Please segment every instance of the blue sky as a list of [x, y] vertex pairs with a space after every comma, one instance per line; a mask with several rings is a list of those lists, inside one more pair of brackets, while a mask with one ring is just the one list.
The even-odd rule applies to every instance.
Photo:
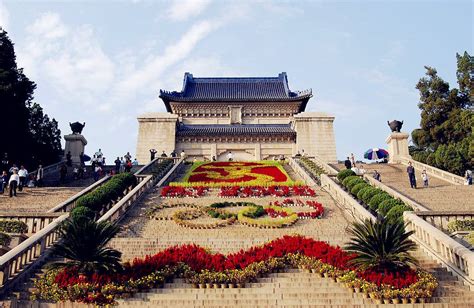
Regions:
[[75, 1], [0, 1], [0, 25], [7, 30], [15, 44], [18, 65], [24, 68], [26, 75], [37, 83], [35, 98], [50, 116], [58, 120], [63, 134], [70, 132], [68, 122], [83, 121], [87, 123], [83, 132], [88, 140], [86, 153], [93, 153], [100, 147], [109, 160], [128, 151], [135, 153], [137, 130], [137, 115], [150, 111], [164, 111], [164, 105], [158, 97], [159, 89], [181, 90], [183, 73], [187, 70], [197, 76], [274, 76], [283, 71], [287, 72], [291, 90], [313, 89], [313, 96], [306, 110], [327, 112], [336, 116], [335, 127], [338, 157], [342, 158], [352, 151], [359, 157], [369, 147], [386, 147], [384, 141], [389, 133], [386, 121], [396, 118], [405, 122], [404, 131], [410, 132], [419, 125], [418, 95], [415, 85], [424, 74], [424, 65], [434, 66], [443, 78], [455, 86], [456, 52], [473, 52], [473, 1], [215, 1], [208, 0], [186, 1]]

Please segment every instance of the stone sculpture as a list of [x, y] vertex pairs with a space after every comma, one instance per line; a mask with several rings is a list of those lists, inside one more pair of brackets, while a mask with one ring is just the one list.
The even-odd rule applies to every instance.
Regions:
[[388, 125], [390, 128], [392, 132], [400, 132], [403, 124], [403, 121], [394, 120], [390, 122], [388, 121], [387, 120]]

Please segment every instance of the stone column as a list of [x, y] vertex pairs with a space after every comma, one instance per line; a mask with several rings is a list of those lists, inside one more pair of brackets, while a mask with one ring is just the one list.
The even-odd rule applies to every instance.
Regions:
[[409, 134], [400, 132], [393, 132], [387, 137], [386, 142], [388, 145], [389, 159], [389, 163], [400, 163], [400, 158], [402, 157], [411, 158], [409, 154], [408, 145], [408, 140]]
[[83, 135], [77, 134], [69, 134], [71, 135], [66, 135], [64, 136], [66, 143], [65, 142], [64, 160], [66, 160], [66, 156], [69, 151], [71, 152], [71, 157], [73, 165], [74, 164], [80, 164], [80, 153], [84, 153], [85, 145], [87, 145], [87, 141]]

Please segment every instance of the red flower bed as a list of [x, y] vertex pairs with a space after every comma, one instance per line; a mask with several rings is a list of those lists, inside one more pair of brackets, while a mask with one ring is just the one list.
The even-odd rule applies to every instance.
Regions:
[[164, 197], [200, 197], [205, 195], [206, 191], [208, 191], [208, 188], [200, 186], [192, 187], [167, 186], [164, 186], [161, 192], [161, 196]]
[[268, 187], [258, 186], [248, 186], [244, 187], [236, 186], [230, 186], [226, 187], [221, 187], [220, 191], [219, 196], [224, 197], [240, 197], [244, 198], [249, 197], [262, 197], [269, 196], [280, 197], [299, 196], [312, 197], [316, 196], [315, 191], [308, 186], [272, 186]]
[[267, 215], [273, 218], [283, 217], [287, 217], [288, 216], [287, 212], [283, 211], [279, 211], [272, 208], [266, 208], [265, 211]]
[[[213, 271], [220, 271], [232, 269], [243, 269], [253, 263], [263, 261], [277, 257], [283, 257], [289, 254], [300, 254], [318, 259], [339, 269], [343, 270], [354, 269], [348, 262], [355, 256], [344, 251], [339, 247], [334, 247], [324, 242], [300, 236], [286, 236], [274, 240], [262, 246], [258, 246], [225, 256], [219, 253], [210, 253], [203, 248], [193, 244], [170, 247], [152, 256], [147, 256], [141, 259], [137, 258], [131, 263], [126, 263], [123, 273], [110, 275], [95, 275], [85, 278], [79, 278], [76, 269], [63, 270], [56, 276], [55, 280], [62, 288], [81, 282], [88, 282], [100, 285], [110, 282], [121, 282], [142, 277], [168, 266], [173, 266], [179, 263], [186, 263], [194, 272], [199, 272], [205, 269]], [[361, 277], [377, 284], [388, 284], [401, 288], [416, 282], [416, 273], [410, 270], [403, 273], [377, 273], [373, 272], [357, 273]]]

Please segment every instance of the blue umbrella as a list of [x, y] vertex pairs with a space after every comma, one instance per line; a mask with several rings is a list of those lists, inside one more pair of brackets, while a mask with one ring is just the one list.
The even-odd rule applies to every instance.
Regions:
[[389, 153], [386, 150], [377, 148], [373, 148], [368, 150], [364, 153], [364, 158], [370, 160], [376, 160], [388, 157]]

